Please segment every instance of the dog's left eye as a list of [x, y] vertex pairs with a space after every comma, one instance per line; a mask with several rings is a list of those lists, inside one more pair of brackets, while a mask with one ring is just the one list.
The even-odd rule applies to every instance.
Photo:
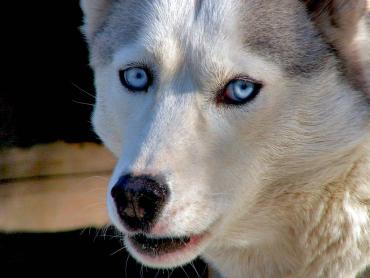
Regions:
[[136, 92], [140, 92], [147, 91], [150, 86], [152, 82], [151, 74], [150, 73], [147, 69], [140, 67], [131, 67], [126, 69], [119, 72], [119, 76], [122, 84], [124, 86], [131, 91]]
[[250, 101], [256, 97], [260, 91], [262, 85], [254, 82], [242, 79], [235, 79], [228, 83], [228, 85], [224, 88], [223, 92], [219, 96], [217, 102], [219, 103], [235, 105], [241, 105], [246, 103]]

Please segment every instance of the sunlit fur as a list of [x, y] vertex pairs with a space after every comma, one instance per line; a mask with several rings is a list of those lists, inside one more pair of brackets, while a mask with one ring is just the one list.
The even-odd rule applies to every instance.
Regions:
[[[113, 186], [120, 176], [127, 173], [165, 176], [170, 189], [171, 197], [152, 232], [152, 236], [173, 237], [209, 232], [211, 237], [195, 250], [162, 262], [150, 262], [128, 247], [137, 260], [152, 267], [163, 268], [179, 266], [200, 255], [224, 277], [353, 277], [370, 263], [370, 110], [367, 66], [369, 53], [365, 22], [365, 11], [357, 8], [365, 1], [346, 1], [351, 5], [340, 7], [344, 1], [329, 1], [335, 10], [309, 11], [302, 0], [83, 0], [81, 4], [86, 15], [84, 31], [89, 45], [97, 92], [97, 100], [93, 118], [95, 131], [119, 159], [109, 186]], [[231, 80], [241, 74], [264, 84], [260, 94], [252, 101], [243, 106], [229, 106], [215, 103], [217, 92]], [[131, 63], [145, 63], [154, 72], [154, 83], [147, 93], [131, 93], [120, 83], [118, 71]], [[107, 202], [112, 221], [121, 232], [128, 234], [118, 220], [112, 200], [108, 193]]]

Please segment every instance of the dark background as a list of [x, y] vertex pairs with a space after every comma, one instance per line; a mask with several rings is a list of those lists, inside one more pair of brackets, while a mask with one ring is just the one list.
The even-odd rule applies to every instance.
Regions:
[[[2, 70], [2, 80], [0, 88], [0, 147], [29, 147], [35, 144], [53, 142], [59, 140], [70, 142], [98, 141], [90, 126], [91, 105], [95, 98], [87, 94], [94, 94], [92, 73], [88, 65], [88, 56], [85, 43], [79, 31], [82, 15], [77, 0], [57, 1], [43, 1], [8, 1], [2, 3], [0, 19], [3, 27], [1, 31], [1, 44], [3, 49], [1, 62]], [[81, 277], [122, 277], [167, 277], [172, 273], [171, 277], [198, 277], [197, 273], [206, 275], [205, 265], [199, 261], [195, 262], [197, 272], [191, 265], [175, 271], [156, 271], [141, 267], [131, 258], [127, 259], [127, 253], [123, 250], [116, 252], [123, 247], [117, 238], [112, 238], [113, 232], [109, 230], [107, 236], [103, 237], [102, 232], [92, 229], [52, 234], [0, 234], [0, 265], [1, 277], [48, 277], [52, 276]]]
[[85, 43], [79, 30], [82, 20], [82, 15], [79, 8], [79, 1], [75, 0], [59, 1], [42, 1], [5, 1], [1, 8], [2, 36], [3, 56], [1, 60], [3, 80], [0, 89], [0, 146], [30, 146], [34, 144], [54, 141], [60, 139], [70, 142], [91, 141], [97, 140], [90, 127], [89, 122], [91, 106], [78, 103], [79, 102], [90, 104], [94, 103], [94, 98], [83, 92], [94, 93], [93, 86], [92, 73], [88, 65], [88, 55], [85, 49]]
[[192, 266], [188, 266], [175, 270], [152, 270], [136, 263], [134, 259], [128, 256], [118, 239], [113, 237], [115, 233], [108, 231], [108, 235], [104, 236], [102, 231], [91, 229], [84, 229], [86, 230], [62, 233], [50, 234], [12, 234], [10, 235], [0, 234], [0, 265], [1, 277], [5, 278], [24, 277], [63, 277], [70, 278], [78, 277], [85, 278], [89, 277], [118, 278], [123, 278], [127, 277], [132, 278], [138, 277], [149, 278], [188, 278], [207, 277], [206, 265], [199, 261], [194, 262]]

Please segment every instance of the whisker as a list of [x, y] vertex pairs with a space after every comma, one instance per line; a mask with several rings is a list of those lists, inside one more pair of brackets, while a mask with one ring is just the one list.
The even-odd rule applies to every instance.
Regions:
[[182, 269], [185, 274], [187, 278], [190, 278], [185, 269], [181, 266], [180, 268]]
[[126, 249], [126, 247], [124, 246], [121, 248], [120, 248], [114, 252], [109, 255], [112, 256]]
[[140, 270], [140, 278], [144, 278], [143, 267], [143, 265], [141, 265]]
[[169, 278], [170, 278], [174, 272], [174, 269], [170, 270], [168, 270], [168, 274], [169, 272], [168, 277]]
[[193, 269], [197, 275], [198, 278], [202, 278], [201, 277], [196, 268], [193, 262], [190, 263], [190, 264]]
[[127, 254], [127, 257], [125, 265], [125, 277], [127, 278], [128, 277], [127, 274], [128, 262], [130, 258], [130, 255]]
[[84, 233], [84, 232], [89, 228], [87, 227], [85, 227], [85, 228], [81, 230], [80, 235], [81, 237]]
[[[99, 237], [103, 237], [104, 241], [106, 239], [108, 228], [109, 230], [110, 225], [108, 224], [106, 225], [105, 225], [100, 229], [99, 229], [97, 234], [95, 238], [99, 236]], [[100, 231], [102, 235], [99, 235]]]
[[94, 99], [96, 99], [95, 95], [90, 93], [83, 89], [79, 86], [76, 84], [72, 82], [71, 83], [72, 85], [79, 90], [89, 96], [93, 98]]
[[204, 277], [206, 272], [208, 268], [208, 265], [205, 265], [205, 267], [201, 275], [201, 277]]
[[108, 238], [109, 239], [121, 239], [121, 237], [119, 236], [115, 236], [106, 234], [104, 235], [98, 235], [98, 237], [103, 237], [104, 239]]
[[155, 276], [153, 277], [156, 278], [157, 278], [160, 272], [160, 270], [157, 270], [157, 272]]
[[80, 104], [88, 106], [94, 107], [94, 104], [82, 102], [74, 100], [71, 100], [75, 103]]

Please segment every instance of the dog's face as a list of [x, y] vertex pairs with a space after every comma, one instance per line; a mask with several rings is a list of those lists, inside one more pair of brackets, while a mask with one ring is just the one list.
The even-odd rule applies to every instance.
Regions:
[[139, 1], [129, 0], [92, 0], [82, 2], [87, 17], [86, 30], [90, 46], [92, 65], [96, 75], [97, 98], [93, 121], [96, 132], [119, 159], [110, 183], [107, 200], [112, 222], [126, 235], [125, 242], [131, 254], [144, 264], [156, 267], [172, 267], [186, 263], [210, 248], [240, 246], [253, 242], [270, 240], [283, 220], [273, 199], [289, 189], [287, 181], [317, 179], [337, 175], [341, 167], [327, 167], [344, 157], [363, 139], [368, 127], [368, 106], [363, 94], [353, 89], [340, 71], [340, 61], [311, 21], [303, 3], [297, 0], [272, 1], [268, 0], [190, 0], [184, 1], [162, 0]]

